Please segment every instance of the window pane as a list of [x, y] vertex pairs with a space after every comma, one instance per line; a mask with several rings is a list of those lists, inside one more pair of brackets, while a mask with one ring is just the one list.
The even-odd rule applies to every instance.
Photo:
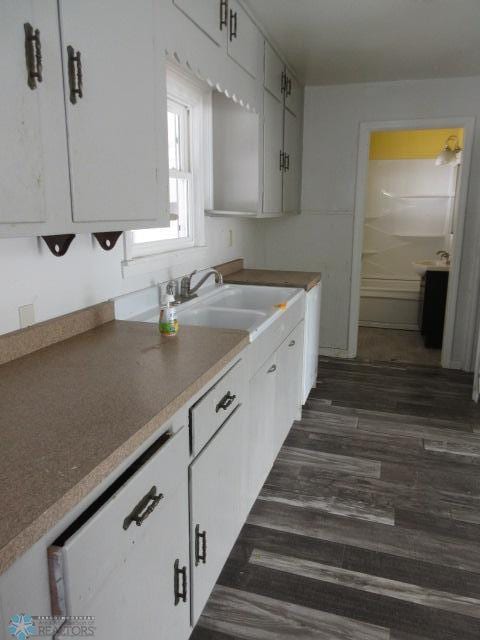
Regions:
[[168, 111], [167, 117], [168, 119], [168, 142], [169, 164], [169, 169], [180, 169], [180, 119], [178, 114]]
[[170, 221], [170, 226], [163, 228], [143, 229], [133, 231], [133, 243], [144, 243], [183, 238], [189, 238], [188, 200], [189, 196], [189, 184], [187, 178], [170, 178], [170, 213], [176, 216], [176, 219]]
[[189, 196], [190, 198], [188, 178], [170, 178], [170, 213], [179, 217], [176, 222], [178, 227], [178, 238], [185, 238], [189, 236]]

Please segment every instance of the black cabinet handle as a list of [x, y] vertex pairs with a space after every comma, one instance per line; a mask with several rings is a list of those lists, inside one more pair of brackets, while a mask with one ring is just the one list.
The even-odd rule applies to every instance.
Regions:
[[216, 413], [218, 413], [221, 409], [225, 410], [232, 405], [231, 404], [235, 401], [236, 397], [236, 395], [232, 395], [229, 390], [227, 392], [218, 403], [216, 406]]
[[286, 93], [287, 80], [287, 76], [285, 71], [282, 71], [281, 78], [281, 92], [282, 94]]
[[291, 78], [287, 78], [286, 83], [286, 97], [291, 96], [292, 92], [292, 82]]
[[[198, 523], [195, 529], [195, 565], [197, 566], [201, 563], [206, 564], [207, 556], [207, 546], [206, 531], [201, 532]], [[200, 551], [200, 541], [202, 541], [202, 551]]]
[[30, 23], [24, 23], [25, 39], [25, 48], [27, 71], [28, 72], [27, 81], [28, 86], [33, 90], [37, 88], [37, 82], [43, 82], [43, 76], [42, 55], [40, 33], [39, 29], [34, 29]]
[[158, 495], [156, 486], [152, 486], [150, 490], [140, 501], [126, 518], [123, 523], [123, 529], [127, 530], [132, 522], [141, 527], [144, 522], [152, 513], [164, 496], [160, 492]]
[[70, 94], [70, 101], [73, 105], [77, 103], [77, 95], [79, 99], [83, 98], [83, 72], [82, 68], [81, 55], [80, 51], [75, 52], [74, 48], [70, 44], [67, 48], [68, 60], [68, 71]]
[[285, 163], [285, 154], [281, 149], [279, 158], [279, 167], [280, 171], [284, 171]]
[[285, 153], [284, 156], [284, 168], [285, 172], [289, 171], [290, 169], [290, 155], [287, 153]]
[[[174, 605], [177, 606], [180, 601], [187, 602], [187, 573], [186, 575], [187, 567], [184, 565], [181, 569], [179, 565], [179, 560], [177, 559], [174, 564]], [[180, 591], [180, 575], [181, 577], [182, 585]]]
[[274, 363], [267, 371], [267, 373], [272, 373], [276, 371], [277, 367]]
[[228, 4], [228, 0], [220, 0], [220, 30], [222, 31], [224, 27], [227, 28]]
[[295, 346], [296, 342], [295, 340], [291, 340], [291, 341], [288, 346], [291, 347]]
[[237, 12], [230, 10], [230, 27], [229, 31], [230, 31], [229, 37], [232, 42], [233, 38], [237, 38]]

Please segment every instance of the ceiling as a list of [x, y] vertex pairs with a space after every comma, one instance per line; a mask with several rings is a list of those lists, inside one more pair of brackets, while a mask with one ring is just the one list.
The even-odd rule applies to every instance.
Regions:
[[289, 63], [307, 85], [314, 85], [459, 76], [480, 75], [480, 0], [244, 0], [246, 4], [283, 52]]

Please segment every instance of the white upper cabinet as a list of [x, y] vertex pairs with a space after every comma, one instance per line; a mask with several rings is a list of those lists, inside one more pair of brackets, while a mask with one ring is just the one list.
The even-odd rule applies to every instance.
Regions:
[[228, 0], [174, 0], [174, 4], [217, 44], [220, 46], [226, 46], [227, 42], [229, 21], [228, 8]]
[[263, 213], [280, 213], [282, 210], [282, 187], [283, 165], [283, 105], [266, 90], [264, 93], [264, 180], [263, 203]]
[[285, 110], [284, 123], [284, 166], [283, 189], [283, 211], [290, 213], [298, 212], [300, 205], [300, 185], [301, 163], [301, 135], [299, 119], [287, 110]]
[[0, 222], [2, 235], [19, 235], [41, 233], [49, 220], [65, 215], [70, 209], [66, 139], [57, 11], [57, 3], [53, 0], [38, 2], [31, 0], [4, 0], [0, 5], [0, 42], [2, 97], [0, 104], [0, 135], [2, 151], [0, 155]]
[[285, 106], [295, 115], [300, 116], [303, 109], [302, 90], [300, 85], [287, 68], [285, 75], [284, 83], [285, 91]]
[[245, 11], [236, 0], [229, 0], [229, 5], [228, 7], [229, 15], [228, 55], [233, 59], [246, 71], [253, 77], [257, 77], [258, 71], [259, 54], [262, 42], [259, 31], [256, 26]]
[[59, 0], [64, 66], [64, 75], [72, 191], [73, 220], [83, 222], [112, 221], [145, 221], [150, 227], [153, 220], [168, 224], [168, 201], [166, 189], [167, 164], [165, 75], [161, 48], [155, 41], [155, 13], [153, 0], [104, 0], [100, 2], [93, 0]]
[[280, 101], [283, 101], [283, 87], [285, 66], [283, 62], [268, 42], [265, 40], [265, 72], [264, 85], [266, 89]]

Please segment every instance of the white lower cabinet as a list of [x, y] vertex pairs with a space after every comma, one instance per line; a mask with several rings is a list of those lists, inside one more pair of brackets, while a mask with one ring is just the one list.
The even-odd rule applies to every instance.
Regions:
[[276, 450], [275, 457], [282, 445], [294, 421], [299, 418], [301, 403], [301, 390], [303, 359], [304, 325], [303, 320], [291, 333], [278, 349], [277, 353], [278, 373], [275, 400]]
[[239, 405], [230, 416], [208, 444], [190, 466], [189, 476], [190, 496], [191, 579], [192, 591], [192, 626], [196, 623], [205, 605], [245, 519], [245, 436], [244, 432], [246, 416], [242, 405]]
[[305, 403], [312, 388], [316, 386], [318, 367], [318, 360], [320, 345], [321, 300], [321, 282], [309, 290], [306, 295], [305, 318], [303, 358], [302, 404]]
[[188, 430], [184, 428], [173, 436], [120, 487], [114, 485], [111, 497], [96, 510], [97, 502], [78, 519], [48, 549], [52, 595], [52, 610], [55, 615], [81, 616], [94, 616], [95, 637], [101, 640], [129, 640], [142, 637], [155, 637], [160, 639], [187, 638], [189, 633], [189, 554], [188, 531], [188, 487], [186, 469], [188, 462]]
[[250, 381], [250, 396], [249, 419], [247, 429], [247, 440], [248, 454], [247, 459], [248, 493], [249, 509], [252, 506], [270, 470], [274, 458], [275, 440], [275, 403], [278, 371], [277, 370], [276, 354], [273, 354], [261, 367]]
[[[86, 503], [82, 512], [38, 541], [35, 556], [28, 566], [21, 558], [11, 569], [7, 578], [0, 576], [0, 596], [30, 578], [29, 596], [19, 599], [19, 610], [36, 610], [34, 593], [50, 594], [51, 611], [39, 611], [40, 615], [73, 616], [92, 616], [98, 640], [128, 640], [139, 637], [154, 637], [160, 640], [186, 640], [197, 622], [250, 510], [301, 407], [304, 359], [304, 298], [292, 305], [211, 384], [181, 409], [167, 431], [152, 444], [92, 503]], [[180, 428], [188, 419], [190, 428]]]

